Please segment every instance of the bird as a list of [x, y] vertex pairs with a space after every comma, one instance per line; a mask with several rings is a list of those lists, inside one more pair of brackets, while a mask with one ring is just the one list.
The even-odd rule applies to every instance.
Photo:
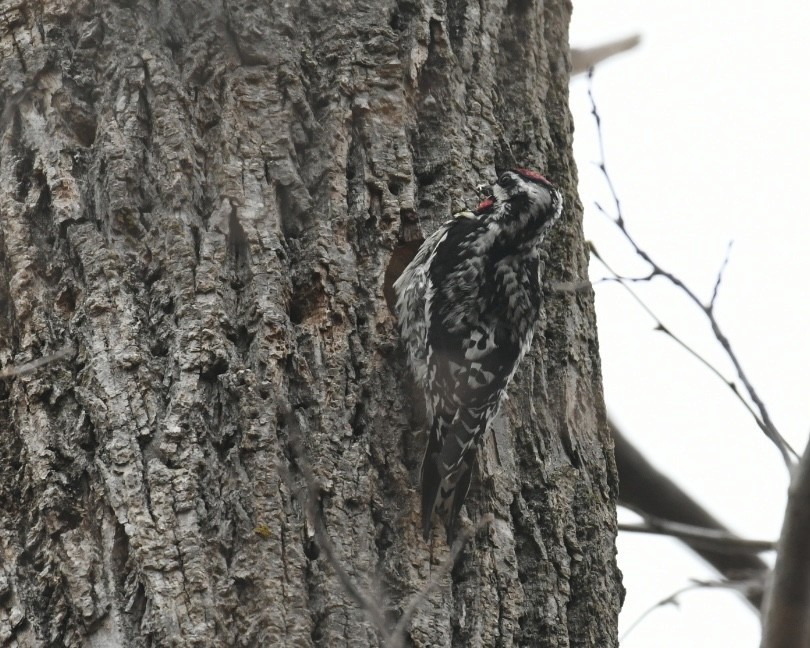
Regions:
[[477, 187], [483, 198], [475, 209], [460, 211], [428, 237], [394, 284], [399, 330], [413, 375], [424, 391], [430, 428], [420, 472], [422, 535], [429, 540], [434, 516], [443, 517], [448, 539], [453, 537], [459, 514], [467, 495], [478, 446], [497, 415], [508, 386], [531, 343], [542, 302], [539, 244], [562, 215], [563, 198], [559, 190], [539, 172], [526, 168], [516, 168], [502, 173], [494, 183]]

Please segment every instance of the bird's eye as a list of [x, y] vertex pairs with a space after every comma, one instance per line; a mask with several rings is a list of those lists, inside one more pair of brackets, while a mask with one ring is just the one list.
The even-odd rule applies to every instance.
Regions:
[[498, 180], [498, 184], [502, 187], [507, 189], [515, 184], [515, 180], [511, 173], [506, 173], [502, 174]]

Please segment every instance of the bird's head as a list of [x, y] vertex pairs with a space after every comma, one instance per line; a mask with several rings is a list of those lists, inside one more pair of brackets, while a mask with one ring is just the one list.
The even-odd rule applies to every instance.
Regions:
[[496, 182], [488, 187], [479, 188], [480, 193], [491, 195], [495, 202], [505, 202], [526, 197], [532, 202], [545, 202], [557, 191], [553, 184], [538, 172], [524, 168], [514, 168], [516, 169], [502, 173]]
[[[538, 236], [542, 238], [543, 234], [557, 219], [561, 212], [562, 196], [555, 186], [546, 178], [538, 172], [525, 168], [516, 168], [501, 174], [497, 181], [490, 185], [478, 185], [477, 192], [483, 199], [477, 212], [489, 217], [494, 221], [509, 224], [508, 229], [520, 229], [528, 227], [531, 232], [527, 231], [528, 237]], [[486, 210], [481, 210], [482, 205], [486, 205]]]

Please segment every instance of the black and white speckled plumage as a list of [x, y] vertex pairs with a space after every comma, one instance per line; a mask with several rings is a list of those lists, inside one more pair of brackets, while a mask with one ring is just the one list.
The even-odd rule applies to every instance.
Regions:
[[481, 203], [476, 211], [459, 213], [430, 236], [394, 285], [398, 298], [396, 308], [401, 332], [412, 371], [425, 390], [431, 428], [421, 474], [423, 535], [429, 537], [434, 512], [443, 515], [450, 534], [465, 498], [478, 445], [498, 411], [517, 366], [531, 344], [534, 325], [539, 315], [542, 295], [538, 274], [539, 258], [538, 244], [561, 214], [562, 196], [547, 180], [535, 172], [520, 168], [503, 174], [489, 190], [491, 197]]

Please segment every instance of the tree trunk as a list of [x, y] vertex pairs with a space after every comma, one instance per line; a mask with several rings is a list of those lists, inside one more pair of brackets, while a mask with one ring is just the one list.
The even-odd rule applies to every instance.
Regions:
[[[391, 629], [373, 624], [339, 579], [339, 570], [378, 603], [392, 627], [435, 574], [441, 577], [409, 621], [408, 646], [614, 646], [622, 589], [614, 555], [616, 475], [604, 414], [592, 292], [553, 289], [587, 277], [568, 108], [567, 2], [366, 1], [116, 2], [32, 0], [0, 8], [0, 255], [0, 397], [1, 525], [0, 644], [27, 646], [379, 646]], [[450, 552], [440, 532], [429, 545], [420, 538], [416, 484], [425, 438], [422, 396], [408, 377], [393, 318], [383, 298], [389, 262], [473, 197], [475, 185], [516, 164], [542, 169], [566, 191], [564, 219], [547, 241], [545, 313], [495, 432], [484, 445], [467, 507], [468, 527], [493, 514], [464, 547], [452, 571], [440, 570]], [[320, 525], [333, 545], [328, 553], [316, 534]], [[39, 369], [24, 364], [62, 351]]]

